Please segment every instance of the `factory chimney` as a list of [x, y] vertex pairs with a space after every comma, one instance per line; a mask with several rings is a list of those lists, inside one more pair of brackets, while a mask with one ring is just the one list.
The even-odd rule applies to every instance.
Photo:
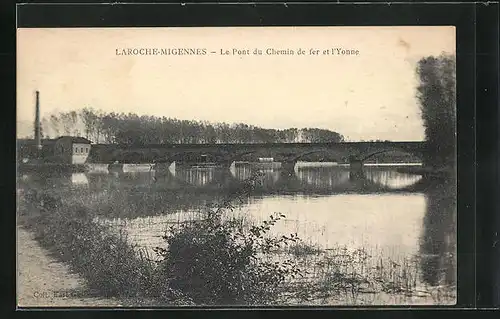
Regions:
[[41, 151], [42, 146], [41, 141], [41, 135], [40, 118], [40, 114], [39, 95], [39, 91], [36, 91], [36, 110], [34, 128], [34, 137], [37, 149]]

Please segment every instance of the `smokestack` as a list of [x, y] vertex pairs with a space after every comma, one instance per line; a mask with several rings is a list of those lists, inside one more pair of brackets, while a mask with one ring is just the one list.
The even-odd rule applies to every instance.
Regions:
[[34, 137], [37, 149], [39, 150], [42, 148], [41, 139], [41, 135], [40, 118], [40, 114], [39, 95], [39, 91], [36, 91], [36, 110], [34, 128]]

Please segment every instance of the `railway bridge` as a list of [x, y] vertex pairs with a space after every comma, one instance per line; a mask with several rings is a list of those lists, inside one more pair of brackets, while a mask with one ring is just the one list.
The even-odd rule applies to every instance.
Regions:
[[93, 145], [88, 162], [95, 163], [154, 163], [167, 167], [174, 162], [178, 165], [209, 164], [229, 168], [235, 161], [252, 161], [263, 157], [272, 158], [276, 162], [280, 162], [282, 170], [286, 172], [292, 172], [297, 162], [301, 160], [306, 160], [314, 156], [324, 161], [334, 161], [340, 163], [349, 164], [352, 172], [362, 171], [363, 164], [381, 155], [385, 155], [397, 161], [401, 160], [410, 156], [422, 160], [426, 154], [426, 143], [422, 141], [401, 141], [395, 142], [385, 141], [383, 142], [351, 142], [329, 143], [263, 143], [241, 144], [163, 144], [141, 145], [123, 145], [101, 144]]

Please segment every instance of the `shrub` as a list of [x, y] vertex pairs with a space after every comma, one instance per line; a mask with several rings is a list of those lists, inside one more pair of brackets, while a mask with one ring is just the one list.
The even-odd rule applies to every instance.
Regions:
[[[225, 213], [234, 209], [229, 201], [225, 201], [219, 208], [209, 207], [203, 211], [200, 219], [170, 227], [170, 231], [164, 236], [167, 248], [157, 247], [156, 251], [162, 259], [158, 270], [160, 277], [169, 282], [162, 284], [183, 293], [193, 300], [196, 304], [215, 305], [258, 304], [269, 304], [277, 300], [279, 290], [289, 277], [300, 275], [300, 271], [291, 260], [281, 260], [270, 252], [297, 240], [296, 235], [277, 237], [271, 237], [266, 234], [273, 225], [285, 216], [275, 214], [261, 224], [243, 228], [241, 220], [235, 218], [229, 219], [225, 218]], [[247, 184], [250, 189], [256, 185], [251, 179]]]

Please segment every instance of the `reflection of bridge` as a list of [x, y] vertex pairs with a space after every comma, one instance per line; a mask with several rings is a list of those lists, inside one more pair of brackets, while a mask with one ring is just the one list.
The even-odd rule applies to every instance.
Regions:
[[95, 145], [92, 149], [92, 153], [88, 162], [110, 162], [117, 161], [121, 163], [162, 163], [168, 165], [174, 162], [178, 164], [211, 163], [228, 168], [236, 161], [252, 158], [265, 157], [271, 157], [276, 161], [281, 163], [282, 170], [292, 172], [298, 161], [315, 155], [320, 156], [324, 160], [350, 164], [351, 171], [361, 171], [364, 162], [380, 154], [392, 153], [391, 157], [411, 156], [422, 159], [426, 151], [425, 142], [417, 141], [408, 142], [353, 142], [331, 143], [277, 143], [255, 144], [182, 144], [160, 145], [127, 146], [107, 145]]

